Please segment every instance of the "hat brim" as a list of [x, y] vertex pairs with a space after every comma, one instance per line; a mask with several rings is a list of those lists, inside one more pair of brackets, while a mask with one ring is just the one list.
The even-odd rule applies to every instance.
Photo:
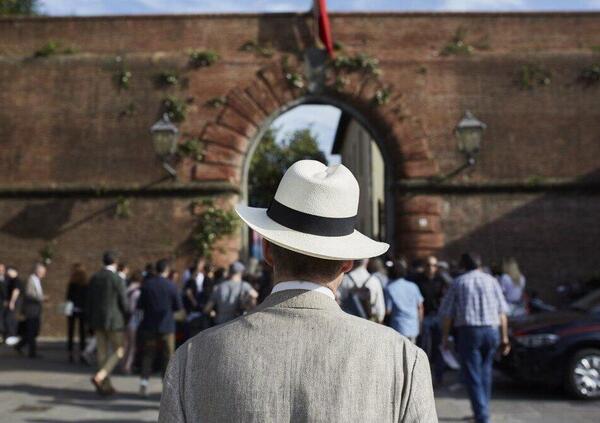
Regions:
[[321, 236], [303, 233], [288, 228], [272, 220], [266, 213], [267, 209], [250, 207], [239, 204], [235, 208], [236, 212], [247, 225], [266, 239], [275, 244], [293, 251], [318, 258], [333, 260], [354, 260], [374, 257], [384, 254], [389, 248], [389, 244], [375, 241], [355, 230], [352, 234], [338, 237]]

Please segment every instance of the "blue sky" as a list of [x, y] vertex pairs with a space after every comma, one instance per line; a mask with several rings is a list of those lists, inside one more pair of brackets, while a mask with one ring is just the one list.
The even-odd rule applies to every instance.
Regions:
[[[152, 14], [175, 13], [230, 12], [250, 12], [267, 11], [271, 12], [292, 11], [304, 11], [310, 8], [312, 0], [41, 0], [44, 12], [50, 15], [95, 15], [118, 14]], [[328, 0], [329, 10], [350, 11], [375, 11], [379, 10], [392, 11], [418, 11], [422, 10], [433, 11], [513, 11], [536, 10], [600, 10], [600, 0]]]

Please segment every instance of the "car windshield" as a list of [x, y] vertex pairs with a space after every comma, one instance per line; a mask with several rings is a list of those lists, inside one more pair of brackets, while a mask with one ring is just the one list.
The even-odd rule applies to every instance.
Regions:
[[600, 289], [592, 292], [586, 295], [580, 299], [574, 302], [570, 306], [570, 308], [588, 312], [593, 310], [591, 309], [598, 309], [600, 306]]

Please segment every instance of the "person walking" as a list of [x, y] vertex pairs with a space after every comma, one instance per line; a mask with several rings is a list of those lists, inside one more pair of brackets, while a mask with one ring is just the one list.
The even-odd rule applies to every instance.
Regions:
[[465, 253], [461, 258], [461, 266], [466, 272], [455, 280], [443, 299], [439, 310], [443, 320], [442, 348], [448, 351], [448, 336], [453, 325], [457, 330], [459, 355], [463, 380], [467, 388], [476, 423], [486, 423], [490, 421], [489, 403], [491, 398], [492, 382], [492, 368], [494, 356], [499, 346], [503, 355], [509, 354], [510, 348], [506, 313], [508, 308], [501, 290], [495, 279], [481, 270], [481, 259], [476, 253]]
[[446, 282], [441, 276], [438, 271], [438, 259], [434, 256], [429, 256], [424, 262], [423, 271], [417, 274], [415, 282], [419, 288], [424, 299], [424, 316], [422, 326], [422, 332], [417, 344], [427, 353], [433, 368], [434, 381], [437, 385], [441, 384], [445, 367], [440, 348], [442, 332], [442, 324], [438, 313], [439, 307], [447, 286]]
[[89, 325], [94, 332], [96, 342], [98, 370], [91, 378], [92, 383], [100, 395], [112, 395], [116, 392], [110, 380], [110, 375], [117, 364], [124, 357], [123, 332], [129, 312], [127, 304], [125, 287], [121, 279], [117, 274], [116, 254], [112, 252], [104, 252], [102, 259], [104, 267], [92, 276], [88, 285], [88, 290], [86, 308]]
[[29, 277], [26, 284], [22, 307], [22, 311], [25, 317], [24, 324], [24, 334], [20, 341], [14, 348], [21, 354], [23, 346], [28, 345], [28, 357], [33, 358], [37, 358], [41, 357], [37, 353], [37, 337], [40, 331], [42, 314], [43, 302], [49, 298], [43, 294], [42, 281], [46, 274], [46, 265], [37, 262], [34, 266], [33, 272]]
[[511, 257], [510, 258], [504, 259], [502, 265], [502, 273], [499, 278], [499, 282], [508, 305], [509, 309], [508, 316], [516, 316], [526, 314], [526, 310], [524, 302], [524, 293], [526, 282], [525, 276], [521, 272], [517, 260]]
[[386, 313], [390, 315], [390, 326], [395, 330], [409, 339], [411, 342], [415, 343], [420, 331], [420, 328], [424, 313], [423, 298], [419, 289], [416, 284], [405, 279], [407, 272], [407, 265], [404, 259], [400, 258], [395, 261], [392, 273], [392, 281], [387, 284], [384, 291], [386, 302]]
[[183, 304], [187, 314], [197, 313], [202, 310], [199, 304], [199, 297], [203, 290], [205, 276], [204, 269], [207, 261], [201, 257], [195, 261], [194, 265], [188, 269], [185, 270], [183, 274]]
[[385, 260], [381, 257], [377, 257], [369, 260], [367, 267], [368, 272], [378, 279], [384, 291], [390, 280], [389, 270], [386, 266], [386, 262], [389, 262], [389, 260]]
[[180, 310], [182, 307], [176, 286], [173, 282], [167, 279], [170, 270], [168, 260], [163, 259], [156, 262], [156, 276], [144, 282], [141, 287], [140, 296], [136, 307], [142, 311], [143, 318], [139, 326], [140, 336], [142, 344], [142, 367], [140, 383], [140, 395], [147, 396], [148, 391], [149, 379], [157, 350], [162, 349], [163, 367], [162, 375], [164, 376], [167, 364], [175, 349], [175, 325], [174, 312]]
[[215, 286], [208, 302], [203, 309], [205, 315], [210, 315], [212, 311], [216, 308], [215, 324], [220, 324], [225, 323], [238, 317], [255, 306], [258, 297], [258, 293], [247, 281], [241, 280], [245, 270], [245, 266], [241, 262], [237, 261], [230, 265], [229, 272], [229, 279]]
[[367, 267], [369, 259], [355, 260], [353, 269], [344, 276], [338, 291], [338, 296], [342, 309], [348, 313], [357, 316], [380, 323], [384, 320], [386, 312], [385, 307], [385, 300], [382, 285], [378, 278], [368, 272]]
[[74, 343], [75, 325], [78, 324], [79, 350], [79, 361], [84, 364], [88, 364], [83, 354], [86, 344], [86, 337], [85, 308], [87, 301], [87, 289], [88, 277], [84, 267], [80, 262], [73, 265], [70, 278], [67, 289], [66, 299], [70, 313], [68, 313], [67, 320], [68, 337], [67, 338], [67, 348], [69, 355], [69, 362], [74, 363], [74, 357], [73, 352], [74, 348]]
[[6, 270], [7, 305], [4, 312], [5, 330], [5, 344], [8, 346], [14, 346], [19, 343], [20, 339], [18, 335], [18, 325], [17, 316], [20, 312], [21, 308], [24, 289], [23, 284], [20, 279], [16, 267], [9, 266]]
[[137, 332], [142, 319], [142, 311], [137, 308], [137, 304], [141, 293], [141, 287], [143, 279], [143, 275], [141, 271], [134, 271], [131, 277], [130, 283], [127, 289], [126, 294], [128, 302], [128, 308], [131, 312], [131, 317], [127, 323], [125, 349], [123, 368], [124, 373], [131, 374], [136, 351], [137, 336]]
[[6, 337], [7, 327], [5, 320], [6, 311], [8, 307], [8, 282], [6, 274], [6, 268], [4, 264], [0, 262], [0, 335], [1, 337], [0, 342], [5, 342]]
[[389, 248], [387, 244], [371, 240], [354, 229], [359, 199], [359, 185], [351, 172], [344, 165], [328, 166], [313, 160], [303, 160], [292, 164], [283, 177], [268, 210], [236, 205], [236, 211], [247, 225], [262, 235], [263, 258], [273, 267], [275, 285], [271, 294], [253, 311], [229, 322], [198, 334], [177, 350], [167, 370], [159, 413], [159, 422], [251, 422], [317, 421], [324, 422], [378, 422], [389, 421], [431, 423], [437, 422], [431, 379], [425, 354], [405, 338], [389, 328], [343, 312], [334, 297], [345, 273], [352, 269], [353, 261], [381, 255]]

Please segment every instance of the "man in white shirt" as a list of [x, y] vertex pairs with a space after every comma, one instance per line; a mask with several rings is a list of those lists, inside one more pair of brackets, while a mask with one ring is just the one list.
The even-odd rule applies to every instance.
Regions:
[[26, 284], [23, 304], [22, 309], [25, 316], [25, 332], [24, 336], [21, 340], [14, 348], [20, 353], [22, 348], [26, 345], [28, 346], [28, 356], [31, 358], [38, 358], [36, 338], [39, 334], [41, 323], [42, 305], [47, 299], [43, 292], [41, 281], [46, 276], [46, 266], [41, 263], [36, 263], [33, 272], [29, 277]]
[[[369, 273], [367, 269], [368, 259], [355, 261], [353, 270], [345, 275], [338, 290], [338, 298], [343, 310], [348, 313], [372, 320], [378, 323], [382, 323], [386, 314], [384, 293], [380, 282], [377, 277]], [[369, 303], [370, 309], [365, 310], [361, 303], [356, 297], [355, 290], [363, 287], [368, 289], [370, 293]]]

